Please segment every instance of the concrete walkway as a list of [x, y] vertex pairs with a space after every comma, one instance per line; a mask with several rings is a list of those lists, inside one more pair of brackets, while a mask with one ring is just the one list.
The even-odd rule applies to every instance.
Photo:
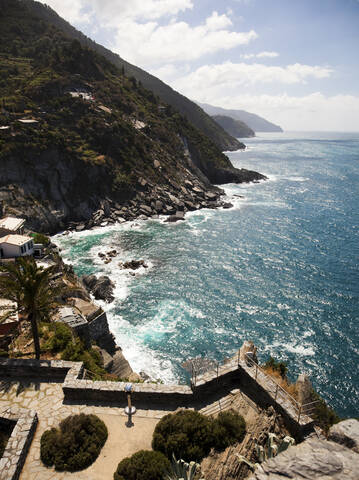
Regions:
[[[113, 404], [104, 406], [65, 404], [62, 388], [62, 383], [38, 383], [27, 379], [22, 382], [13, 382], [1, 381], [0, 386], [0, 411], [10, 405], [35, 410], [38, 415], [39, 421], [33, 441], [19, 480], [86, 480], [98, 480], [111, 479], [119, 461], [141, 449], [150, 449], [153, 431], [160, 418], [170, 412], [165, 410], [138, 410], [132, 418], [133, 426], [127, 427], [128, 417], [124, 414], [123, 409]], [[98, 415], [104, 422], [108, 429], [108, 438], [96, 462], [87, 469], [81, 472], [69, 473], [57, 472], [44, 466], [40, 459], [40, 439], [43, 432], [52, 427], [57, 427], [61, 420], [72, 414], [80, 413], [92, 413]]]

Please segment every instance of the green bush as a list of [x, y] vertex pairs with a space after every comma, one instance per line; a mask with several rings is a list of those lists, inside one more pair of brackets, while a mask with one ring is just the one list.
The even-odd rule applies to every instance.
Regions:
[[50, 238], [43, 234], [39, 233], [33, 233], [32, 236], [33, 240], [35, 244], [42, 244], [45, 246], [47, 246], [50, 242]]
[[57, 352], [65, 350], [67, 346], [71, 343], [72, 339], [72, 333], [70, 327], [64, 323], [58, 322], [51, 325], [51, 329], [54, 331], [54, 335], [46, 342], [44, 348], [52, 351], [53, 352]]
[[163, 480], [165, 472], [170, 469], [170, 462], [163, 454], [157, 451], [150, 451], [142, 450], [129, 457], [124, 459], [120, 462], [114, 475], [114, 480]]
[[77, 338], [73, 341], [68, 343], [66, 347], [63, 351], [61, 357], [63, 360], [74, 361], [82, 361], [85, 369], [98, 376], [95, 379], [101, 380], [103, 376], [107, 376], [107, 371], [103, 368], [103, 364], [101, 356], [98, 351], [92, 348], [86, 349], [81, 339]]
[[330, 408], [322, 397], [318, 393], [313, 390], [312, 393], [312, 401], [319, 401], [315, 405], [314, 412], [310, 415], [315, 421], [315, 423], [319, 426], [327, 433], [332, 425], [338, 423], [341, 419], [332, 408]]
[[45, 465], [50, 467], [54, 465], [56, 470], [61, 471], [77, 471], [85, 469], [95, 461], [106, 441], [108, 435], [107, 428], [103, 421], [94, 415], [89, 415], [81, 414], [67, 417], [60, 424], [58, 429], [53, 428], [44, 432], [41, 438], [41, 460]]
[[235, 411], [232, 410], [230, 411], [221, 412], [215, 420], [213, 421], [214, 425], [214, 436], [216, 440], [215, 448], [218, 450], [222, 450], [235, 443], [243, 441], [246, 431], [246, 424], [244, 418]]
[[193, 461], [200, 462], [210, 452], [211, 448], [221, 450], [232, 444], [242, 440], [245, 432], [245, 423], [243, 418], [235, 412], [227, 412], [219, 415], [217, 419], [210, 418], [203, 415], [198, 412], [188, 410], [184, 410], [174, 414], [170, 414], [163, 417], [157, 425], [154, 431], [152, 445], [153, 449], [161, 452], [169, 458], [174, 454], [177, 458], [181, 458], [188, 462]]

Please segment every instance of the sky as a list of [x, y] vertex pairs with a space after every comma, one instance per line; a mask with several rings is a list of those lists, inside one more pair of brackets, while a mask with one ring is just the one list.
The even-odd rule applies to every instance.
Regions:
[[89, 37], [117, 53], [126, 60], [153, 74], [192, 100], [232, 109], [242, 109], [262, 116], [288, 130], [339, 131], [359, 131], [359, 0], [100, 0], [43, 0], [56, 12]]

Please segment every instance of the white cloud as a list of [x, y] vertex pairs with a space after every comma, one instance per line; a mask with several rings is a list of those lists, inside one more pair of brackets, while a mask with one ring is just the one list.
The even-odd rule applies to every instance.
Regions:
[[274, 58], [279, 56], [279, 53], [272, 51], [265, 51], [255, 54], [241, 54], [241, 58], [245, 59], [260, 58]]
[[326, 67], [297, 64], [289, 65], [284, 67], [276, 66], [269, 66], [262, 64], [254, 64], [226, 62], [221, 64], [207, 65], [200, 67], [189, 74], [176, 79], [173, 83], [173, 86], [187, 96], [195, 98], [198, 92], [202, 92], [202, 94], [215, 98], [221, 95], [223, 91], [233, 94], [237, 93], [238, 89], [259, 84], [280, 84], [289, 85], [306, 83], [307, 79], [319, 79], [328, 78], [332, 72], [331, 68]]
[[258, 114], [275, 123], [280, 124], [285, 130], [350, 131], [358, 131], [359, 119], [359, 96], [343, 95], [326, 96], [319, 92], [316, 92], [305, 96], [291, 96], [285, 93], [280, 95], [245, 95], [229, 96], [225, 94], [220, 97], [215, 98], [211, 98], [199, 95], [196, 100], [231, 109], [241, 109]]
[[117, 31], [113, 48], [123, 57], [133, 63], [150, 68], [155, 68], [167, 63], [188, 62], [196, 60], [208, 54], [231, 49], [239, 45], [244, 45], [258, 37], [254, 29], [247, 32], [235, 32], [228, 29], [231, 24], [230, 18], [224, 14], [220, 15], [215, 11], [201, 24], [194, 27], [183, 21], [173, 21], [163, 26], [155, 22], [139, 23], [129, 19], [123, 21]]

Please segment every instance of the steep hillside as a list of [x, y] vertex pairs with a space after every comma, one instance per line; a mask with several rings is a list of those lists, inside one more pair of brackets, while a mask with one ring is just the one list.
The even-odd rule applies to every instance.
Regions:
[[223, 151], [230, 151], [237, 150], [245, 147], [242, 143], [232, 137], [217, 124], [198, 105], [174, 90], [159, 79], [139, 68], [125, 61], [118, 55], [93, 41], [77, 30], [53, 11], [51, 8], [32, 0], [21, 0], [26, 4], [28, 11], [45, 21], [52, 24], [69, 36], [74, 39], [78, 39], [83, 46], [87, 46], [106, 58], [124, 72], [125, 75], [129, 77], [134, 76], [136, 80], [141, 82], [144, 87], [150, 90], [164, 102], [170, 105], [188, 119], [192, 124], [206, 135]]
[[243, 122], [239, 120], [234, 119], [228, 116], [220, 115], [214, 115], [212, 118], [223, 128], [232, 136], [236, 138], [249, 138], [255, 136], [255, 132]]
[[172, 214], [179, 210], [194, 209], [216, 204], [221, 191], [210, 183], [242, 182], [263, 178], [260, 174], [233, 168], [228, 158], [204, 135], [170, 106], [163, 103], [134, 78], [128, 78], [114, 65], [102, 56], [65, 35], [52, 24], [38, 18], [28, 6], [30, 1], [0, 0], [0, 99], [1, 105], [0, 126], [7, 127], [0, 130], [0, 201], [5, 212], [26, 216], [34, 228], [44, 231], [53, 232], [68, 226], [70, 222], [82, 222], [79, 229], [100, 222], [104, 216], [112, 221], [119, 217], [127, 219], [141, 214], [148, 216], [158, 213]]
[[226, 109], [219, 107], [214, 106], [207, 104], [198, 103], [203, 109], [207, 113], [212, 116], [217, 115], [222, 115], [230, 117], [243, 122], [256, 132], [283, 132], [281, 127], [270, 122], [256, 114], [250, 113], [243, 110], [230, 109]]

